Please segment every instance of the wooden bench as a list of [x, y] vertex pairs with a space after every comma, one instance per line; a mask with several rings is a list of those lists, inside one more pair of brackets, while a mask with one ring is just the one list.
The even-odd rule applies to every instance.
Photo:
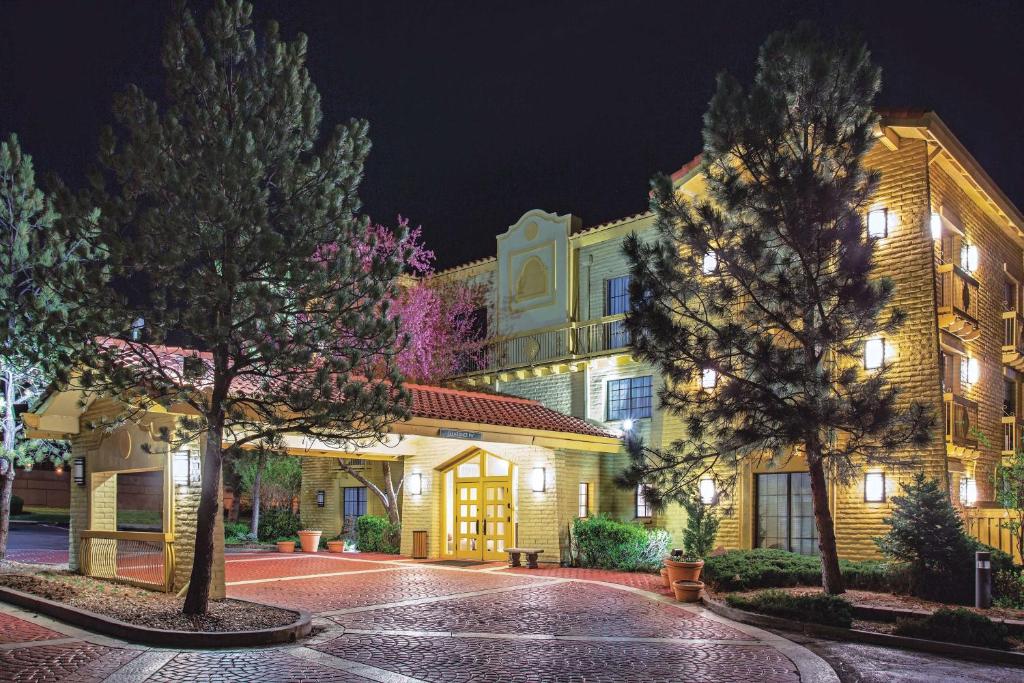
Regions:
[[538, 555], [544, 553], [543, 549], [527, 548], [506, 548], [505, 550], [509, 555], [509, 567], [521, 567], [520, 556], [525, 553], [527, 560], [527, 568], [534, 569], [538, 568]]

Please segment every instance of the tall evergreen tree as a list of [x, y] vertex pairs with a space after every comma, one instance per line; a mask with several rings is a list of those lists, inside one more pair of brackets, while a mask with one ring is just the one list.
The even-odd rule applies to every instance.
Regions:
[[894, 287], [888, 279], [872, 277], [874, 241], [866, 238], [863, 217], [880, 176], [862, 166], [878, 121], [872, 105], [881, 80], [865, 46], [830, 42], [808, 26], [771, 36], [760, 50], [754, 82], [747, 90], [727, 74], [720, 77], [704, 121], [704, 149], [700, 170], [707, 189], [705, 198], [690, 200], [675, 191], [668, 177], [653, 180], [652, 207], [657, 217], [658, 239], [649, 244], [632, 234], [625, 243], [633, 277], [633, 309], [626, 319], [638, 357], [659, 365], [667, 383], [659, 398], [669, 411], [685, 418], [687, 437], [662, 450], [631, 441], [632, 464], [622, 477], [624, 485], [646, 484], [653, 503], [677, 498], [707, 472], [715, 472], [727, 490], [743, 462], [802, 454], [809, 469], [825, 589], [832, 594], [843, 591], [826, 483], [830, 473], [846, 482], [862, 463], [908, 464], [899, 447], [927, 442], [933, 417], [922, 405], [905, 403], [888, 380], [888, 368], [865, 373], [860, 366], [865, 338], [895, 333], [906, 316], [891, 304]]
[[[400, 267], [401, 257], [375, 248], [356, 193], [370, 145], [365, 121], [353, 121], [322, 137], [320, 97], [306, 68], [307, 38], [284, 40], [273, 21], [259, 34], [251, 24], [252, 5], [242, 0], [217, 0], [201, 24], [182, 6], [170, 24], [162, 56], [167, 93], [155, 101], [133, 86], [114, 103], [116, 127], [104, 135], [90, 201], [100, 208], [99, 226], [111, 250], [112, 274], [120, 285], [101, 294], [93, 306], [106, 312], [109, 339], [97, 339], [82, 357], [89, 370], [80, 377], [85, 388], [129, 400], [142, 392], [162, 406], [188, 405], [196, 415], [166, 439], [174, 443], [203, 438], [205, 445], [194, 560], [183, 612], [198, 615], [207, 610], [224, 446], [280, 448], [283, 434], [297, 434], [338, 445], [353, 438], [371, 442], [381, 436], [389, 423], [407, 414], [407, 397], [394, 361], [403, 344], [387, 308]], [[175, 340], [198, 351], [168, 350], [164, 345]], [[132, 335], [131, 320], [144, 319], [142, 334]]]
[[[94, 257], [87, 239], [68, 233], [54, 205], [54, 197], [38, 188], [32, 158], [22, 151], [16, 136], [11, 135], [7, 141], [0, 142], [0, 323], [0, 524], [0, 560], [5, 556], [9, 529], [10, 505], [17, 465], [26, 465], [48, 459], [61, 461], [66, 453], [66, 443], [26, 440], [17, 412], [19, 408], [27, 408], [42, 395], [52, 379], [49, 371], [55, 366], [67, 365], [73, 336], [66, 335], [68, 316], [76, 309], [68, 295], [88, 286], [82, 264]], [[61, 290], [56, 285], [61, 282], [71, 290]]]

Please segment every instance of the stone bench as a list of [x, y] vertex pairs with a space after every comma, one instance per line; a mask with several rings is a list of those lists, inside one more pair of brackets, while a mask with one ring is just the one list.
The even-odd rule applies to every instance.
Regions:
[[506, 548], [505, 550], [509, 555], [509, 567], [521, 567], [520, 556], [525, 553], [527, 560], [527, 568], [534, 569], [538, 568], [538, 555], [544, 553], [543, 549], [527, 548]]

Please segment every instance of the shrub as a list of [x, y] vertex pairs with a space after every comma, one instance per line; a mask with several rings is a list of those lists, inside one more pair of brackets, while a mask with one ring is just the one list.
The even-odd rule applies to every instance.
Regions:
[[249, 533], [249, 524], [241, 522], [232, 522], [224, 521], [224, 531], [225, 539], [245, 540]]
[[356, 546], [360, 552], [377, 552], [395, 554], [399, 553], [400, 531], [400, 526], [393, 524], [386, 517], [370, 515], [363, 515], [358, 518], [356, 522], [357, 541]]
[[578, 550], [578, 566], [631, 571], [655, 571], [660, 567], [663, 558], [667, 553], [671, 536], [663, 529], [648, 529], [642, 525], [619, 522], [603, 514], [590, 517], [574, 519], [572, 531]]
[[10, 515], [19, 515], [23, 513], [24, 503], [23, 499], [16, 495], [12, 494], [11, 498], [10, 507]]
[[770, 590], [751, 595], [727, 595], [726, 600], [729, 605], [736, 608], [788, 619], [847, 628], [851, 626], [853, 618], [853, 606], [843, 598], [822, 593], [803, 595], [793, 595], [779, 590]]
[[268, 509], [261, 512], [258, 533], [259, 541], [274, 541], [286, 537], [297, 537], [297, 533], [301, 526], [300, 518], [288, 509]]
[[720, 522], [715, 510], [703, 502], [699, 493], [695, 492], [684, 498], [683, 505], [687, 513], [687, 520], [683, 538], [683, 543], [686, 557], [692, 561], [705, 559], [713, 549]]
[[964, 532], [962, 522], [943, 487], [936, 480], [926, 480], [923, 474], [917, 474], [913, 481], [902, 485], [903, 495], [893, 497], [893, 515], [883, 520], [892, 527], [885, 536], [874, 541], [887, 557], [907, 565], [910, 591], [916, 595], [945, 602], [968, 604], [973, 601], [974, 581], [974, 552], [981, 550], [992, 551], [993, 570], [1012, 567], [1012, 559], [1005, 553], [985, 546]]
[[1008, 644], [1006, 640], [1007, 630], [1004, 625], [992, 621], [984, 616], [963, 608], [943, 608], [922, 619], [899, 619], [894, 632], [898, 635], [1002, 649], [1008, 648]]
[[[818, 556], [807, 556], [776, 549], [759, 548], [751, 550], [736, 550], [708, 558], [703, 569], [703, 580], [719, 591], [738, 591], [759, 588], [768, 588], [821, 585], [821, 564]], [[899, 591], [900, 586], [906, 582], [901, 566], [874, 560], [856, 561], [840, 560], [840, 567], [849, 588], [868, 590]]]
[[996, 606], [1005, 608], [1024, 609], [1024, 572], [1017, 570], [1004, 570], [993, 572], [993, 584], [994, 602]]

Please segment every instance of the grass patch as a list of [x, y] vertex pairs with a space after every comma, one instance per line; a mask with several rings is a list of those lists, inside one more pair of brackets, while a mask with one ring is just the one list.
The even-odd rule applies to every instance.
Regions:
[[823, 594], [793, 595], [777, 590], [771, 590], [749, 595], [726, 595], [726, 603], [734, 608], [797, 621], [849, 628], [853, 620], [853, 606], [842, 597]]
[[21, 514], [10, 516], [13, 521], [30, 521], [43, 523], [67, 525], [70, 519], [70, 513], [68, 509], [49, 507], [36, 506], [29, 508], [25, 508]]
[[1007, 650], [1009, 646], [1007, 639], [1007, 629], [1003, 624], [997, 623], [984, 616], [962, 608], [941, 608], [928, 617], [920, 619], [899, 619], [894, 631], [897, 635]]

